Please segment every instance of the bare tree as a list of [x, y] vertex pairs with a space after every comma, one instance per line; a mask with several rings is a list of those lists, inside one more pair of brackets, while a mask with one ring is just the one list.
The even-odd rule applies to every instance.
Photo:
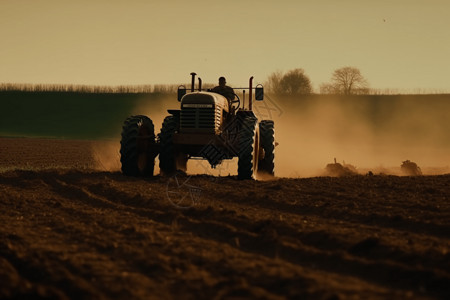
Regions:
[[350, 95], [353, 94], [367, 94], [369, 90], [369, 86], [368, 82], [362, 75], [359, 69], [352, 67], [344, 67], [335, 70], [332, 75], [331, 82], [330, 84], [322, 84], [320, 90], [324, 93], [330, 93]]
[[312, 90], [311, 82], [308, 76], [305, 74], [303, 69], [298, 68], [289, 71], [285, 74], [279, 71], [273, 73], [269, 76], [267, 84], [270, 91], [276, 94], [292, 95], [311, 94]]

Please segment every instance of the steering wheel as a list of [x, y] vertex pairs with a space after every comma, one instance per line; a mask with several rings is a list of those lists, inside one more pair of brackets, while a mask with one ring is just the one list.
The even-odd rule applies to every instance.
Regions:
[[[238, 99], [232, 100], [231, 101], [231, 106], [235, 107], [234, 108], [236, 111], [240, 106], [240, 99], [238, 95], [236, 94], [233, 95]], [[233, 106], [234, 104], [236, 104], [237, 102], [237, 106]]]

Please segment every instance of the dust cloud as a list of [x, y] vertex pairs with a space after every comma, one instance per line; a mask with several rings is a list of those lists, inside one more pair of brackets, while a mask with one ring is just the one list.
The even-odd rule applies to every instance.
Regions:
[[120, 146], [120, 140], [110, 140], [108, 141], [104, 141], [93, 143], [91, 146], [91, 154], [94, 161], [94, 165], [93, 167], [95, 170], [113, 172], [121, 170], [120, 157], [120, 152], [119, 154]]
[[324, 168], [336, 158], [339, 163], [355, 165], [359, 173], [364, 174], [368, 172], [401, 175], [400, 165], [406, 160], [414, 161], [421, 167], [424, 174], [448, 173], [450, 161], [449, 153], [450, 147], [449, 137], [450, 121], [443, 116], [450, 107], [450, 101], [441, 101], [437, 99], [417, 99], [413, 97], [348, 97], [350, 98], [318, 96], [286, 101], [282, 106], [282, 115], [274, 117], [276, 129], [276, 140], [279, 144], [276, 148], [276, 175], [283, 177], [301, 177], [325, 175]]

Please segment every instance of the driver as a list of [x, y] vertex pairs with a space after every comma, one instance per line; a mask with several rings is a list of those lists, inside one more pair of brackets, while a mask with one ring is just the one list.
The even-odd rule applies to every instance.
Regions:
[[227, 98], [229, 102], [233, 100], [234, 100], [235, 96], [234, 89], [226, 85], [226, 81], [225, 77], [220, 77], [219, 80], [219, 85], [213, 88], [211, 91], [222, 95]]

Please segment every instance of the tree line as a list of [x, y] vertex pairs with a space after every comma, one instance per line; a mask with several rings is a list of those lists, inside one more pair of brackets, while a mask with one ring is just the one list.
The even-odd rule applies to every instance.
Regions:
[[[320, 85], [320, 94], [333, 94], [354, 95], [369, 94], [369, 84], [365, 77], [361, 74], [360, 70], [354, 67], [344, 67], [335, 70], [331, 77], [330, 82], [324, 83]], [[297, 68], [284, 73], [280, 71], [273, 72], [268, 78], [266, 85], [268, 91], [275, 94], [295, 96], [298, 95], [307, 95], [313, 93], [313, 89], [310, 78], [306, 75], [304, 70], [300, 68]]]
[[[441, 90], [417, 89], [411, 90], [389, 89], [370, 89], [368, 81], [361, 73], [359, 69], [355, 67], [346, 66], [335, 70], [332, 74], [329, 82], [323, 83], [319, 86], [319, 94], [354, 95], [366, 95], [364, 94], [379, 95], [410, 94], [445, 94], [449, 91]], [[171, 94], [177, 91], [179, 84], [130, 85], [108, 86], [86, 85], [54, 84], [22, 84], [0, 83], [0, 91], [50, 92], [102, 93], [150, 93]], [[307, 95], [314, 93], [311, 81], [302, 68], [296, 68], [286, 72], [276, 71], [270, 74], [264, 84], [267, 93], [290, 96]], [[207, 83], [203, 83], [203, 90], [214, 87], [217, 84]], [[184, 84], [185, 87], [190, 88], [190, 84]]]
[[174, 93], [179, 85], [158, 84], [152, 85], [127, 85], [111, 86], [89, 85], [54, 84], [24, 84], [4, 83], [0, 83], [0, 91], [5, 91], [38, 92], [63, 92], [86, 93], [164, 93]]
[[[81, 85], [59, 84], [28, 84], [6, 83], [0, 83], [0, 91], [21, 92], [62, 92], [85, 93], [121, 93], [125, 94], [142, 93], [148, 93], [171, 94], [175, 93], [180, 85], [176, 84], [130, 85], [109, 86], [97, 85]], [[203, 85], [203, 90], [213, 88], [215, 84], [207, 83]], [[182, 84], [186, 87], [190, 88], [190, 84]]]

